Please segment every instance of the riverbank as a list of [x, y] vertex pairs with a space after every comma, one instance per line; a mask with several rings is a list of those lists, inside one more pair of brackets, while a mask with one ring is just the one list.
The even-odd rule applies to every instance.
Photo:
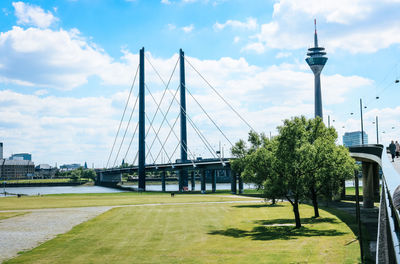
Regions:
[[72, 180], [68, 178], [62, 178], [60, 179], [32, 179], [12, 180], [8, 180], [0, 182], [2, 188], [6, 187], [35, 187], [56, 186], [74, 186], [88, 184], [92, 184], [93, 186], [93, 182], [87, 179], [83, 179], [76, 181]]

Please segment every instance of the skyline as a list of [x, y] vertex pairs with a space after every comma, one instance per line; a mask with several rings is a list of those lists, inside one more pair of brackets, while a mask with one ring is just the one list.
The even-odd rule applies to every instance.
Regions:
[[[43, 1], [1, 2], [0, 47], [0, 141], [4, 143], [4, 157], [20, 152], [31, 152], [35, 163], [94, 163], [96, 167], [103, 167], [107, 160], [137, 65], [139, 49], [144, 46], [148, 58], [159, 70], [164, 79], [168, 78], [178, 57], [178, 52], [181, 47], [187, 58], [238, 111], [259, 132], [276, 134], [275, 128], [282, 124], [282, 120], [293, 116], [304, 115], [309, 118], [314, 116], [313, 75], [305, 61], [307, 50], [313, 43], [314, 28], [313, 19], [317, 18], [319, 43], [330, 56], [321, 77], [324, 120], [326, 124], [330, 114], [331, 123], [338, 131], [338, 143], [341, 144], [343, 132], [360, 131], [359, 98], [368, 107], [364, 110], [364, 129], [369, 136], [370, 143], [375, 143], [375, 116], [379, 116], [380, 132], [380, 142], [386, 144], [398, 134], [400, 111], [396, 98], [399, 94], [399, 67], [400, 21], [394, 10], [400, 6], [399, 1], [334, 1], [255, 1], [208, 1], [204, 0], [160, 1], [120, 1], [111, 5], [103, 1], [66, 1], [53, 2]], [[237, 119], [213, 94], [187, 64], [186, 85], [228, 134], [232, 142], [247, 138], [248, 127]], [[207, 121], [193, 101], [188, 97], [187, 111], [217, 148], [220, 140], [227, 150], [229, 146]], [[146, 81], [157, 99], [161, 97], [162, 84], [148, 64], [146, 68]], [[188, 130], [188, 145], [195, 152], [207, 156], [205, 150], [198, 146], [199, 139]], [[154, 106], [149, 105], [149, 112], [154, 111]], [[173, 83], [179, 77], [175, 73]]]

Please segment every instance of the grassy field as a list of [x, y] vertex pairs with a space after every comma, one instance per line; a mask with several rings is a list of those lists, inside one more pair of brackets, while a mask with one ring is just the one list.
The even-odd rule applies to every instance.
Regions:
[[[355, 195], [356, 188], [354, 187], [346, 187], [346, 195]], [[363, 194], [363, 190], [362, 186], [360, 187], [359, 188], [359, 195], [362, 195]]]
[[22, 215], [27, 213], [25, 212], [0, 212], [0, 220], [9, 218]]
[[92, 194], [68, 194], [52, 195], [36, 196], [8, 197], [1, 198], [0, 203], [0, 210], [34, 209], [51, 208], [77, 207], [98, 206], [127, 205], [142, 204], [165, 203], [182, 203], [205, 202], [215, 202], [249, 200], [249, 198], [223, 196], [218, 194], [215, 195], [211, 194], [204, 195], [176, 194], [175, 197], [171, 197], [169, 193], [153, 193], [149, 192], [143, 193], [126, 192], [124, 193]]
[[75, 227], [69, 232], [53, 239], [30, 251], [25, 252], [18, 257], [4, 263], [357, 263], [359, 254], [358, 243], [349, 227], [334, 215], [322, 210], [320, 218], [314, 220], [312, 206], [301, 205], [302, 228], [298, 230], [293, 229], [293, 216], [291, 207], [287, 202], [274, 206], [259, 204], [217, 204], [173, 205], [115, 208], [89, 221]]
[[41, 183], [62, 183], [71, 182], [71, 179], [67, 178], [62, 178], [60, 179], [29, 179], [11, 180], [10, 180], [5, 181], [9, 184], [18, 183], [22, 184]]

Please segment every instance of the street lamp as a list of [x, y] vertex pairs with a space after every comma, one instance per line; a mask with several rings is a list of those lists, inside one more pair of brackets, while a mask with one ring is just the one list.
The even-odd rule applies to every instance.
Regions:
[[376, 124], [376, 139], [378, 145], [379, 143], [379, 131], [378, 126], [379, 128], [378, 123], [378, 116], [376, 116], [376, 121], [371, 123]]
[[360, 97], [360, 110], [361, 126], [361, 145], [365, 144], [364, 143], [364, 136], [363, 121], [362, 104], [362, 100]]

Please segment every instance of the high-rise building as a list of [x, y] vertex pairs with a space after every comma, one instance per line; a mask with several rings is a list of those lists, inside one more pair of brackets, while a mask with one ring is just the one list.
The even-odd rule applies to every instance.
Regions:
[[329, 58], [325, 57], [326, 53], [324, 48], [318, 46], [318, 42], [316, 24], [316, 20], [314, 20], [315, 28], [314, 43], [314, 47], [308, 49], [306, 61], [310, 67], [314, 74], [315, 92], [315, 117], [319, 116], [323, 119], [322, 102], [321, 87], [320, 78], [320, 74], [326, 63]]
[[11, 160], [27, 160], [31, 161], [32, 159], [32, 155], [28, 153], [16, 153], [18, 154], [14, 154], [8, 159]]
[[362, 141], [361, 131], [357, 131], [353, 132], [345, 132], [345, 134], [343, 136], [343, 145], [347, 147], [353, 146], [357, 145], [368, 144], [368, 136], [365, 132], [365, 130], [363, 133], [364, 137], [363, 143], [361, 143]]
[[3, 159], [3, 144], [4, 143], [0, 142], [0, 160]]

